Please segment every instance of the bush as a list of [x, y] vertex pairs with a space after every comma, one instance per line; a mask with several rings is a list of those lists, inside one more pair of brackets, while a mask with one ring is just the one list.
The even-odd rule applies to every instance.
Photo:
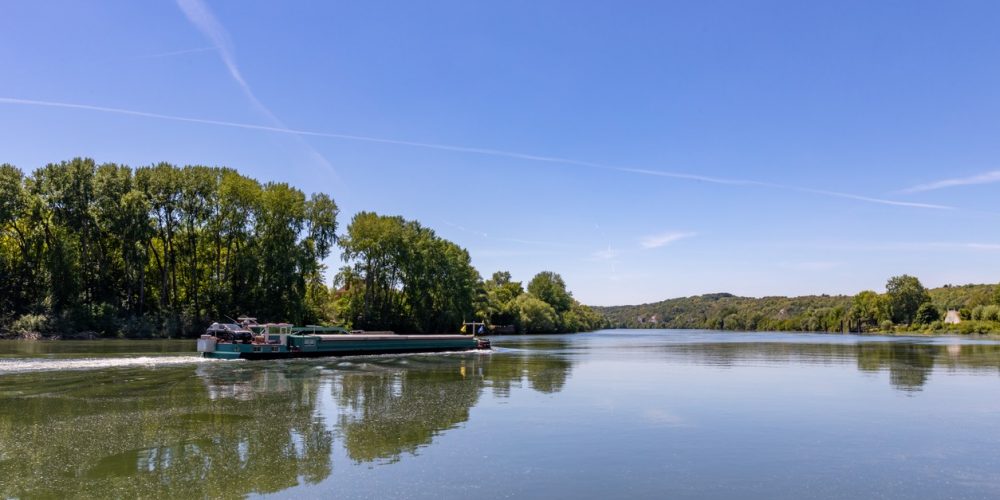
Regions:
[[889, 332], [893, 331], [893, 322], [890, 320], [883, 320], [879, 325], [879, 330], [883, 332]]
[[48, 316], [41, 314], [24, 314], [12, 323], [10, 329], [17, 333], [42, 333], [49, 332], [53, 322]]
[[988, 322], [973, 320], [963, 321], [957, 325], [959, 333], [964, 334], [983, 334], [998, 331], [997, 324]]
[[78, 324], [77, 328], [84, 326], [88, 329], [93, 330], [104, 336], [116, 333], [121, 330], [121, 323], [117, 316], [115, 307], [110, 304], [104, 303], [100, 303], [89, 306], [86, 312], [86, 321], [81, 325]]
[[988, 305], [982, 307], [981, 316], [980, 320], [987, 321], [1000, 321], [1000, 306], [996, 305]]
[[145, 338], [152, 337], [157, 332], [158, 326], [158, 320], [154, 317], [138, 317], [135, 316], [127, 318], [122, 324], [120, 333], [127, 337], [138, 337]]
[[925, 302], [918, 308], [914, 319], [916, 324], [928, 324], [938, 320], [941, 316], [937, 308], [929, 302]]
[[947, 325], [940, 320], [936, 320], [926, 325], [926, 329], [931, 332], [940, 331], [946, 330]]

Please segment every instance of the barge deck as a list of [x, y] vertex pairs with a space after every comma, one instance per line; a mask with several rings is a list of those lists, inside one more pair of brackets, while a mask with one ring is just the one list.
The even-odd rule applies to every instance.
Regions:
[[215, 323], [198, 340], [197, 350], [206, 358], [264, 360], [308, 357], [464, 351], [490, 348], [489, 340], [470, 335], [414, 334], [397, 334], [390, 332], [350, 332], [338, 327], [294, 327], [289, 324], [244, 325]]

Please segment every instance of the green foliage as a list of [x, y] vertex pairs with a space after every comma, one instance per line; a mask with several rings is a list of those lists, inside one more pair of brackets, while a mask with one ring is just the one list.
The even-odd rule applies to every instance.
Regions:
[[414, 221], [407, 221], [401, 217], [383, 216], [369, 212], [361, 212], [353, 218], [345, 236], [339, 240], [342, 259], [347, 263], [338, 276], [338, 282], [343, 288], [337, 303], [338, 315], [354, 327], [372, 330], [388, 329], [401, 331], [440, 332], [456, 331], [464, 320], [474, 318], [474, 304], [480, 284], [480, 278], [467, 252], [453, 243], [437, 237], [434, 232]]
[[205, 322], [227, 315], [253, 313], [270, 319], [309, 322], [324, 320], [324, 305], [329, 302], [323, 281], [322, 259], [328, 255], [335, 238], [337, 206], [327, 195], [316, 194], [307, 200], [302, 192], [285, 184], [263, 185], [230, 169], [198, 166], [177, 167], [165, 163], [135, 169], [115, 164], [97, 165], [93, 160], [80, 158], [39, 168], [27, 177], [10, 165], [0, 167], [0, 319], [39, 315], [58, 319], [60, 329], [90, 330], [110, 335], [120, 332], [137, 335], [190, 335], [200, 332]]
[[918, 309], [915, 315], [915, 323], [921, 325], [927, 325], [940, 319], [941, 315], [937, 308], [930, 302], [923, 302]]
[[569, 310], [564, 312], [560, 319], [561, 331], [566, 332], [579, 332], [596, 330], [605, 326], [604, 318], [596, 311], [592, 308], [581, 304], [574, 300]]
[[847, 312], [852, 305], [852, 298], [845, 296], [770, 297], [758, 298], [737, 297], [726, 293], [704, 295], [674, 299], [636, 306], [599, 307], [595, 309], [603, 314], [612, 326], [628, 328], [701, 328], [732, 330], [791, 331], [844, 331], [849, 319]]
[[[483, 319], [492, 325], [521, 326], [523, 317], [533, 332], [592, 330], [603, 324], [599, 314], [573, 300], [559, 274], [541, 272], [530, 284], [541, 299], [518, 302], [525, 289], [504, 272], [483, 283], [465, 250], [414, 221], [362, 212], [355, 216], [341, 241], [337, 237], [339, 209], [333, 199], [323, 193], [309, 195], [285, 183], [261, 183], [227, 168], [158, 164], [137, 169], [80, 158], [39, 168], [26, 178], [16, 167], [0, 164], [0, 329], [91, 330], [105, 335], [154, 336], [189, 336], [199, 333], [207, 321], [249, 313], [262, 319], [308, 323], [343, 320], [358, 328], [426, 332], [456, 331], [464, 320]], [[345, 264], [335, 279], [341, 290], [331, 293], [324, 283], [325, 260], [339, 242]]]
[[557, 312], [561, 313], [570, 309], [573, 301], [571, 294], [567, 291], [565, 283], [560, 275], [548, 271], [544, 271], [537, 274], [528, 284], [527, 291], [554, 308]]
[[495, 331], [529, 333], [578, 332], [596, 330], [606, 325], [604, 319], [597, 311], [574, 300], [568, 291], [562, 278], [557, 274], [550, 272], [540, 272], [529, 282], [529, 292], [525, 292], [520, 282], [513, 282], [509, 272], [501, 271], [496, 273], [482, 285], [486, 296], [479, 314]]
[[970, 316], [970, 319], [978, 321], [1000, 321], [1000, 306], [991, 304], [992, 305], [979, 305], [972, 309]]
[[512, 281], [510, 273], [505, 271], [499, 271], [494, 273], [490, 279], [485, 281], [483, 287], [486, 294], [486, 299], [483, 303], [477, 315], [491, 325], [504, 327], [517, 325], [520, 313], [515, 301], [524, 291], [521, 282]]
[[914, 323], [917, 311], [922, 304], [931, 300], [930, 296], [917, 278], [909, 275], [891, 277], [886, 284], [886, 293], [888, 300], [891, 317], [894, 322], [907, 324]]
[[[897, 325], [892, 318], [892, 296], [865, 290], [852, 297], [840, 296], [769, 297], [759, 298], [738, 297], [725, 293], [674, 299], [645, 305], [596, 308], [614, 328], [702, 328], [732, 330], [858, 332], [892, 332], [903, 331], [980, 333], [1000, 331], [1000, 305], [981, 304], [971, 308], [964, 306], [992, 296], [996, 287], [989, 285], [946, 286], [926, 291], [915, 278], [904, 276], [890, 280], [896, 293], [910, 293], [922, 300], [915, 310], [909, 326]], [[941, 319], [942, 311], [959, 308], [962, 322], [957, 325], [945, 324]], [[896, 313], [902, 309], [897, 302]]]
[[979, 334], [994, 333], [998, 330], [996, 322], [973, 320], [968, 321], [964, 321], [956, 325], [959, 333], [966, 334]]
[[888, 318], [888, 305], [885, 299], [872, 290], [867, 290], [861, 292], [854, 296], [850, 309], [851, 319], [858, 324], [860, 331], [868, 326], [875, 325]]
[[515, 300], [516, 306], [519, 313], [518, 321], [519, 329], [522, 333], [543, 333], [556, 331], [558, 320], [559, 320], [557, 312], [550, 304], [536, 297], [529, 292], [518, 296]]
[[24, 314], [12, 323], [9, 328], [11, 331], [19, 333], [44, 333], [49, 331], [52, 324], [51, 320], [48, 316], [40, 314]]

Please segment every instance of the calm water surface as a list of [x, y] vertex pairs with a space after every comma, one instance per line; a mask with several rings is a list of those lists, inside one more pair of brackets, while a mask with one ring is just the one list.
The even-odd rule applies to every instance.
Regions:
[[340, 358], [278, 362], [207, 361], [191, 356], [192, 341], [0, 342], [0, 497], [171, 497], [506, 498], [1000, 498], [1000, 342], [953, 338], [892, 338], [799, 334], [740, 334], [699, 331], [614, 331], [576, 335], [493, 338], [495, 352]]

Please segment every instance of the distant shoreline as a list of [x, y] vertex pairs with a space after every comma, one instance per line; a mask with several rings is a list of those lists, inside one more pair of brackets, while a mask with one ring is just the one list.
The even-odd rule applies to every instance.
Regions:
[[[932, 332], [910, 331], [880, 332], [876, 331], [862, 332], [837, 332], [790, 330], [786, 331], [776, 330], [727, 330], [703, 328], [644, 328], [611, 327], [585, 332], [539, 332], [523, 334], [507, 334], [485, 335], [495, 337], [514, 337], [544, 335], [574, 335], [599, 331], [623, 331], [628, 330], [647, 331], [674, 331], [681, 332], [700, 331], [734, 335], [751, 334], [781, 334], [796, 335], [809, 334], [831, 336], [885, 337], [914, 337], [925, 338], [946, 337], [1000, 340], [1000, 331], [981, 333], [963, 333], [956, 331], [938, 331]], [[25, 341], [40, 342], [117, 340], [140, 341], [159, 341], [166, 340], [193, 341], [197, 339], [184, 337], [105, 337], [92, 332], [82, 332], [73, 334], [5, 333], [0, 334], [0, 341]]]
[[938, 335], [943, 334], [1000, 334], [1000, 286], [992, 284], [947, 285], [930, 289], [924, 288], [915, 276], [901, 275], [890, 278], [883, 293], [865, 289], [855, 295], [828, 295], [743, 297], [728, 293], [715, 293], [669, 299], [652, 303], [616, 306], [592, 306], [602, 315], [609, 326], [616, 328], [657, 328], [706, 329], [732, 331], [789, 331], [868, 334]]

